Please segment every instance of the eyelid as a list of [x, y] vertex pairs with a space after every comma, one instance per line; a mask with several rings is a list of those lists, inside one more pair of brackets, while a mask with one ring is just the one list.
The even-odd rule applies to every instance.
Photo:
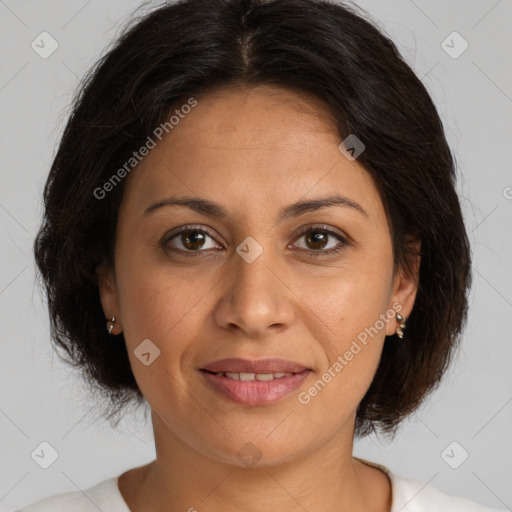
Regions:
[[326, 231], [328, 234], [337, 236], [343, 241], [347, 244], [352, 243], [351, 238], [343, 232], [332, 226], [323, 224], [307, 224], [299, 229], [295, 237], [298, 237], [309, 231], [319, 230], [320, 231]]

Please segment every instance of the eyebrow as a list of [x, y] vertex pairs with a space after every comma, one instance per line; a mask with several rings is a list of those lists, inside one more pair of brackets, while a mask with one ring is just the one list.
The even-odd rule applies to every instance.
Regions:
[[[342, 195], [336, 194], [297, 202], [285, 207], [279, 212], [278, 219], [279, 222], [292, 217], [297, 217], [307, 212], [311, 212], [323, 208], [337, 206], [352, 208], [358, 211], [368, 218], [369, 216], [365, 209], [358, 203]], [[229, 217], [229, 212], [219, 204], [199, 197], [182, 197], [172, 196], [161, 200], [151, 205], [144, 212], [145, 216], [163, 207], [178, 206], [185, 206], [196, 212], [212, 218], [225, 219]]]

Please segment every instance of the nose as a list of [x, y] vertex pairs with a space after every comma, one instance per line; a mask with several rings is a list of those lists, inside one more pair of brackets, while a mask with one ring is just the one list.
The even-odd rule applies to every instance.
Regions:
[[215, 318], [218, 325], [232, 331], [239, 330], [247, 337], [255, 338], [267, 335], [269, 329], [276, 331], [285, 329], [292, 323], [295, 313], [293, 302], [295, 296], [286, 281], [286, 274], [277, 258], [273, 258], [271, 249], [264, 249], [254, 261], [246, 260], [235, 252], [233, 256], [232, 266], [224, 281], [224, 286], [222, 294], [215, 311]]

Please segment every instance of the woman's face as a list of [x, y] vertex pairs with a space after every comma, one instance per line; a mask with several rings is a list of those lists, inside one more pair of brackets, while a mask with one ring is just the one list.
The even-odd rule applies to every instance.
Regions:
[[[99, 284], [106, 318], [114, 314], [122, 327], [135, 379], [152, 409], [157, 445], [170, 442], [218, 460], [241, 466], [247, 465], [245, 455], [264, 464], [273, 464], [318, 450], [341, 437], [346, 441], [336, 446], [351, 446], [356, 409], [369, 386], [377, 367], [385, 338], [396, 331], [395, 311], [407, 317], [413, 305], [416, 290], [414, 282], [400, 272], [394, 277], [391, 238], [383, 206], [371, 177], [356, 160], [350, 161], [339, 149], [340, 139], [330, 118], [320, 103], [284, 90], [267, 86], [233, 91], [224, 90], [197, 99], [197, 103], [139, 164], [128, 177], [119, 214], [115, 258], [115, 279], [111, 273]], [[254, 360], [278, 358], [300, 364], [308, 370], [297, 376], [248, 381], [209, 375], [203, 369], [212, 362], [227, 358]], [[151, 206], [171, 197], [175, 199], [197, 198], [196, 208], [179, 205]], [[291, 205], [337, 196], [344, 201], [317, 208]], [[207, 201], [218, 206], [198, 209], [199, 201]], [[189, 232], [175, 234], [186, 225]], [[288, 392], [279, 393], [289, 383]]]

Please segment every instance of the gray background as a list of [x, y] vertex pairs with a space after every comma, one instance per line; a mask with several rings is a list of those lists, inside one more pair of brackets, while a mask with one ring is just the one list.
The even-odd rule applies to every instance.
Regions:
[[[470, 313], [461, 351], [440, 387], [406, 423], [393, 443], [373, 436], [356, 443], [354, 454], [386, 465], [396, 473], [428, 482], [449, 493], [463, 495], [493, 507], [512, 508], [512, 378], [510, 368], [512, 352], [512, 242], [512, 175], [511, 171], [512, 71], [510, 64], [512, 5], [511, 0], [393, 1], [361, 0], [356, 2], [390, 35], [425, 84], [441, 112], [449, 140], [457, 156], [461, 175], [458, 184], [474, 255], [474, 284], [470, 299]], [[0, 37], [2, 60], [0, 75], [1, 134], [0, 167], [0, 263], [1, 366], [0, 377], [0, 511], [11, 511], [48, 495], [85, 488], [155, 458], [151, 426], [140, 412], [127, 415], [117, 432], [94, 414], [93, 404], [79, 378], [60, 362], [50, 346], [47, 313], [36, 284], [32, 245], [41, 217], [41, 191], [68, 113], [67, 109], [79, 79], [118, 33], [140, 1], [60, 0], [0, 0]], [[58, 460], [45, 471], [32, 460], [31, 453], [45, 440], [58, 451]], [[45, 30], [58, 42], [58, 49], [45, 60], [30, 47], [32, 42]], [[470, 46], [455, 59], [442, 48], [443, 41], [456, 30]], [[443, 46], [453, 54], [462, 50], [462, 41], [452, 35]], [[450, 468], [461, 463], [466, 451], [469, 456], [457, 469]]]

